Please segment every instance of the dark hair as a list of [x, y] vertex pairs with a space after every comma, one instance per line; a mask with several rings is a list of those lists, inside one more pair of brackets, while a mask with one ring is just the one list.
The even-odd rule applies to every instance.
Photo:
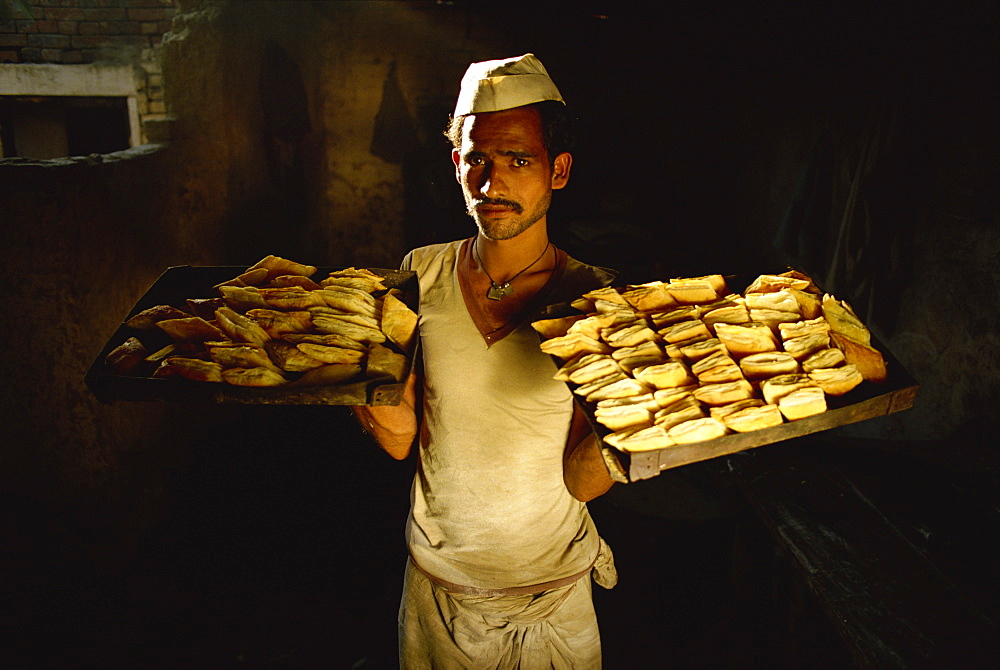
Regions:
[[[542, 140], [547, 152], [550, 163], [554, 162], [556, 156], [565, 152], [571, 152], [576, 142], [576, 120], [568, 111], [563, 103], [556, 101], [544, 101], [530, 105], [539, 112], [542, 129]], [[451, 142], [453, 147], [457, 149], [461, 146], [463, 125], [467, 115], [463, 115], [456, 117], [450, 117], [448, 126], [444, 134]]]

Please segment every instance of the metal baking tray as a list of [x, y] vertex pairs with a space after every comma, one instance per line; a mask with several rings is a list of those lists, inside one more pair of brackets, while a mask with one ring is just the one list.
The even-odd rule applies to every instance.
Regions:
[[[137, 375], [121, 375], [108, 368], [104, 361], [109, 352], [134, 335], [150, 351], [156, 351], [172, 342], [171, 338], [157, 329], [142, 331], [125, 326], [125, 322], [134, 315], [153, 306], [164, 304], [187, 310], [186, 299], [218, 297], [211, 288], [246, 272], [243, 266], [184, 266], [169, 267], [135, 304], [98, 354], [85, 375], [85, 383], [102, 404], [117, 401], [155, 401], [200, 402], [228, 404], [339, 405], [394, 405], [400, 403], [403, 385], [390, 378], [378, 378], [337, 385], [251, 388], [225, 384], [151, 377], [152, 369], [143, 370]], [[417, 307], [418, 285], [415, 272], [391, 269], [367, 268], [382, 277], [387, 288], [397, 288], [404, 292], [404, 301], [412, 308]], [[324, 277], [331, 271], [343, 268], [321, 267], [314, 276]]]
[[[650, 451], [629, 453], [621, 451], [602, 442], [602, 455], [614, 481], [625, 483], [651, 478], [668, 469], [731, 454], [817, 432], [874, 418], [909, 409], [913, 406], [919, 387], [916, 381], [886, 347], [872, 334], [871, 345], [882, 353], [887, 366], [888, 375], [886, 381], [879, 383], [865, 381], [848, 393], [840, 397], [827, 396], [827, 410], [820, 414], [747, 433], [736, 433], [700, 442], [677, 445]], [[593, 429], [602, 439], [612, 432], [594, 418], [594, 406], [573, 393], [575, 400], [584, 411]], [[733, 275], [725, 277], [729, 288], [741, 294], [756, 276]], [[575, 385], [568, 383], [572, 391]]]

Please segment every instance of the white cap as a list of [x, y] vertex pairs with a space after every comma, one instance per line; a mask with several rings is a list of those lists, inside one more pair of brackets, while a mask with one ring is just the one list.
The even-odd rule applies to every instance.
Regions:
[[550, 100], [565, 102], [543, 65], [534, 55], [529, 53], [519, 57], [471, 63], [462, 79], [460, 91], [453, 116], [457, 117], [469, 114], [499, 111]]

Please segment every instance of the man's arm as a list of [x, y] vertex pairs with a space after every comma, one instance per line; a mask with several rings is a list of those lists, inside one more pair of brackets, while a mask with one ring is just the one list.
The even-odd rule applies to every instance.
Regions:
[[579, 500], [586, 502], [594, 499], [607, 492], [614, 482], [611, 478], [600, 450], [600, 440], [591, 428], [582, 410], [574, 404], [574, 412], [569, 436], [563, 459], [564, 473], [564, 481], [570, 493]]
[[352, 410], [364, 429], [376, 439], [380, 447], [397, 460], [404, 460], [409, 454], [418, 431], [418, 402], [417, 389], [419, 376], [415, 369], [410, 374], [405, 382], [400, 405], [353, 406]]

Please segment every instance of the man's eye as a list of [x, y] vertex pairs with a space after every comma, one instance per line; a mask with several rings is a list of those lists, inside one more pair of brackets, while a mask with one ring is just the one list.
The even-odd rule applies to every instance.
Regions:
[[515, 167], [525, 167], [529, 165], [529, 160], [522, 158], [514, 158], [512, 162]]
[[485, 161], [482, 156], [469, 156], [466, 161], [470, 165], [474, 165], [476, 166], [483, 165]]

